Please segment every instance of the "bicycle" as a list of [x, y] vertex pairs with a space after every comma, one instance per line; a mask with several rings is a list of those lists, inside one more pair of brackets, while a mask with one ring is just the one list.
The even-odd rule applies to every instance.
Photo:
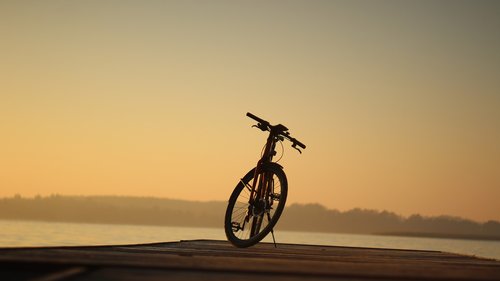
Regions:
[[305, 149], [305, 145], [296, 139], [290, 136], [287, 128], [282, 124], [272, 125], [268, 122], [250, 113], [245, 114], [259, 123], [252, 126], [269, 133], [262, 155], [255, 168], [251, 169], [238, 183], [231, 195], [226, 209], [224, 226], [226, 235], [229, 241], [237, 247], [249, 247], [254, 245], [261, 241], [270, 231], [275, 245], [276, 246], [273, 229], [281, 215], [285, 206], [287, 196], [288, 186], [287, 178], [282, 166], [272, 161], [274, 156], [276, 156], [276, 144], [285, 140], [292, 142], [292, 147], [302, 153], [298, 147]]

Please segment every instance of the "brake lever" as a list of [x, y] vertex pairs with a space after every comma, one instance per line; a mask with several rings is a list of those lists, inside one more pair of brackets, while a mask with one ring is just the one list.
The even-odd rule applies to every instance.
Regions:
[[266, 129], [263, 124], [259, 123], [257, 124], [259, 125], [252, 125], [252, 128], [255, 127], [263, 131], [267, 131], [267, 127]]
[[301, 155], [302, 153], [302, 152], [298, 147], [297, 149], [296, 144], [293, 144], [292, 147], [293, 148], [297, 150]]

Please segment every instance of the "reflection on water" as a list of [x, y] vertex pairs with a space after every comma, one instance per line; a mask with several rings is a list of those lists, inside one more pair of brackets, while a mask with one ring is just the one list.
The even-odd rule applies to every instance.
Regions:
[[[349, 246], [354, 247], [384, 248], [401, 249], [430, 250], [449, 252], [491, 258], [500, 260], [500, 241], [488, 241], [470, 240], [450, 239], [405, 237], [353, 234], [324, 233], [287, 232], [280, 231], [277, 238], [279, 242], [288, 243], [314, 244], [321, 245]], [[273, 241], [268, 237], [266, 241]]]
[[156, 226], [121, 225], [105, 224], [69, 223], [42, 222], [24, 221], [10, 221], [0, 220], [0, 247], [13, 246], [51, 246], [98, 245], [121, 244], [146, 243], [198, 239], [225, 239], [224, 233], [223, 229], [205, 228], [172, 227]]
[[[199, 228], [152, 226], [122, 225], [88, 224], [43, 222], [19, 221], [6, 221], [0, 220], [0, 247], [33, 246], [53, 246], [96, 245], [146, 243], [199, 239], [209, 239], [226, 240], [223, 228]], [[500, 241], [487, 241], [448, 239], [401, 237], [351, 234], [293, 232], [279, 230], [275, 232], [277, 242], [284, 243], [309, 244], [343, 246], [428, 250], [436, 250], [492, 258], [500, 260]], [[272, 242], [272, 238], [269, 236], [263, 241]]]

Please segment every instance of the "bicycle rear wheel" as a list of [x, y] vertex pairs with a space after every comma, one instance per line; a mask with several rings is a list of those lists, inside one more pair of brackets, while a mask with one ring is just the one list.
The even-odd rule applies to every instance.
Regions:
[[[264, 181], [267, 186], [264, 190], [269, 190], [258, 199], [256, 199], [251, 205], [250, 200], [250, 196], [255, 169], [250, 170], [240, 181], [235, 188], [229, 200], [225, 216], [225, 232], [228, 239], [232, 244], [238, 247], [248, 247], [254, 245], [260, 241], [273, 229], [282, 213], [286, 202], [287, 194], [287, 180], [284, 171], [276, 165], [270, 165], [263, 168], [258, 178], [264, 177]], [[256, 189], [264, 187], [257, 185]]]

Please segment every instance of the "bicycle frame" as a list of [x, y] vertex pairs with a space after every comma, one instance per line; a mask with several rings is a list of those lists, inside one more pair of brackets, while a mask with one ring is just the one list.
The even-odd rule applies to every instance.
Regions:
[[[254, 216], [254, 219], [258, 219], [255, 215], [255, 208], [256, 202], [262, 201], [264, 205], [264, 209], [258, 212], [266, 210], [266, 204], [270, 203], [272, 206], [273, 200], [267, 200], [261, 201], [264, 199], [268, 199], [267, 195], [272, 196], [274, 186], [273, 185], [273, 181], [266, 173], [262, 173], [262, 167], [266, 164], [271, 162], [276, 153], [275, 149], [277, 141], [284, 140], [279, 134], [286, 127], [282, 126], [272, 126], [265, 147], [264, 151], [261, 158], [257, 163], [253, 179], [252, 186], [249, 198], [249, 210], [245, 222], [249, 222], [250, 215]], [[252, 225], [252, 231], [256, 226], [258, 232], [261, 223], [257, 223], [257, 227], [254, 222]], [[261, 217], [265, 214], [262, 213], [257, 215]]]

